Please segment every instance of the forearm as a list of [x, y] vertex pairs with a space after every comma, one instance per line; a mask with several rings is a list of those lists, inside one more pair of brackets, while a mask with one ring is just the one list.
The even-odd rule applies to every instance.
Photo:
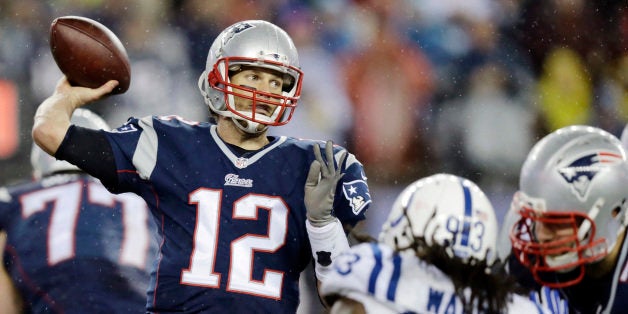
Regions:
[[55, 93], [44, 101], [38, 108], [35, 115], [32, 133], [33, 141], [50, 155], [54, 155], [62, 141], [70, 125], [70, 121], [72, 114], [76, 107], [69, 98], [62, 94]]
[[332, 214], [336, 188], [339, 181], [344, 175], [340, 169], [347, 155], [346, 150], [339, 159], [337, 168], [334, 160], [333, 145], [332, 141], [327, 141], [325, 148], [326, 161], [323, 158], [318, 144], [313, 146], [315, 159], [311, 164], [306, 181], [304, 202], [307, 212], [306, 227], [312, 251], [312, 255], [315, 261], [315, 271], [318, 280], [323, 281], [331, 270], [331, 265], [334, 259], [343, 251], [350, 248], [341, 222]]
[[36, 144], [49, 154], [54, 156], [60, 145], [70, 125], [70, 120], [75, 109], [84, 105], [102, 98], [108, 94], [118, 85], [118, 81], [110, 81], [95, 89], [76, 86], [71, 86], [64, 76], [58, 82], [53, 94], [42, 103], [38, 108], [35, 115], [32, 136]]
[[341, 223], [338, 219], [334, 218], [332, 222], [322, 227], [317, 227], [311, 224], [309, 220], [306, 223], [306, 228], [310, 242], [312, 253], [315, 263], [315, 271], [318, 281], [324, 281], [332, 270], [332, 263], [342, 252], [349, 249], [349, 243]]

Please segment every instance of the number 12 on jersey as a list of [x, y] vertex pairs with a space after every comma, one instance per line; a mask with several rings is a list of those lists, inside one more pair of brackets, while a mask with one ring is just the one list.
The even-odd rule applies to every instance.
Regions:
[[[281, 197], [256, 194], [249, 194], [233, 203], [233, 219], [252, 220], [258, 220], [257, 213], [259, 209], [268, 210], [268, 234], [263, 235], [255, 234], [246, 234], [232, 241], [230, 247], [230, 265], [226, 290], [232, 292], [250, 294], [273, 299], [280, 299], [284, 272], [264, 268], [263, 280], [254, 280], [252, 276], [254, 256], [256, 251], [268, 253], [275, 252], [285, 244], [286, 240], [289, 209]], [[193, 250], [190, 259], [190, 268], [182, 270], [181, 279], [182, 284], [212, 288], [220, 288], [221, 274], [215, 271], [216, 256], [220, 226], [220, 210], [222, 198], [222, 190], [202, 188], [190, 193], [190, 204], [195, 204], [197, 208], [197, 216], [194, 237]]]

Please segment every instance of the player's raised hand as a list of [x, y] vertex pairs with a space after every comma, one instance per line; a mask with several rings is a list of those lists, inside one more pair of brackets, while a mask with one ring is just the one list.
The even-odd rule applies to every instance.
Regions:
[[333, 145], [332, 141], [327, 141], [325, 148], [325, 160], [323, 160], [320, 148], [318, 144], [314, 145], [314, 150], [315, 160], [311, 163], [305, 186], [305, 195], [304, 200], [307, 211], [307, 217], [311, 224], [316, 227], [321, 227], [333, 222], [335, 218], [331, 214], [333, 208], [333, 204], [337, 182], [343, 177], [344, 173], [342, 173], [340, 168], [344, 161], [347, 155], [346, 151], [343, 152], [339, 159], [337, 168], [334, 162]]
[[77, 108], [85, 104], [98, 100], [111, 93], [115, 87], [119, 85], [118, 81], [112, 80], [109, 81], [97, 88], [91, 88], [76, 86], [72, 86], [64, 75], [57, 83], [53, 97], [64, 97], [71, 102], [73, 108]]
[[110, 93], [119, 83], [116, 81], [110, 81], [95, 89], [83, 87], [72, 86], [69, 82], [66, 77], [62, 77], [58, 82], [53, 94], [45, 100], [38, 108], [35, 114], [32, 132], [33, 139], [44, 151], [53, 156], [64, 138], [67, 131], [70, 126], [70, 120], [74, 110], [88, 103], [99, 99]]

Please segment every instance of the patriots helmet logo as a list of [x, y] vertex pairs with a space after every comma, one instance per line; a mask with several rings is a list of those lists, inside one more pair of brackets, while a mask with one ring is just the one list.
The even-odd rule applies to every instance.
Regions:
[[251, 23], [242, 22], [231, 26], [230, 28], [225, 31], [225, 35], [222, 42], [223, 45], [226, 45], [228, 41], [238, 34], [250, 28], [254, 27]]
[[616, 153], [599, 151], [600, 152], [589, 153], [583, 156], [580, 156], [573, 160], [565, 162], [563, 167], [559, 165], [558, 170], [559, 173], [562, 177], [571, 187], [572, 192], [583, 202], [587, 197], [590, 186], [596, 175], [606, 166], [622, 161], [622, 156]]

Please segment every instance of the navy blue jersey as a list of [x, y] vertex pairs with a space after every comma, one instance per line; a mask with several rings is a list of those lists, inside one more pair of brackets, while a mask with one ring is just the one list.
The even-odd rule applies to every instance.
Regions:
[[0, 189], [0, 230], [7, 231], [7, 245], [5, 251], [5, 264], [10, 275], [23, 298], [27, 311], [37, 313], [140, 313], [145, 311], [146, 292], [150, 276], [149, 272], [155, 260], [157, 249], [153, 234], [154, 228], [146, 203], [135, 195], [128, 193], [117, 195], [112, 194], [97, 180], [85, 175], [74, 175], [66, 174], [52, 176], [39, 181]]
[[589, 313], [610, 313], [615, 314], [626, 313], [628, 306], [628, 246], [626, 242], [626, 235], [615, 244], [621, 246], [618, 255], [616, 264], [613, 269], [606, 275], [594, 278], [586, 274], [582, 281], [577, 285], [561, 289], [561, 293], [567, 300], [569, 304], [570, 313], [580, 314]]
[[[112, 146], [118, 174], [118, 183], [109, 189], [118, 192], [135, 192], [145, 199], [158, 223], [158, 228], [161, 239], [159, 263], [151, 281], [148, 310], [154, 312], [251, 312], [294, 313], [299, 303], [298, 281], [300, 273], [311, 263], [311, 252], [305, 225], [304, 185], [310, 165], [314, 159], [313, 144], [324, 146], [324, 142], [283, 137], [270, 137], [270, 143], [260, 150], [239, 155], [217, 135], [216, 126], [211, 124], [186, 122], [174, 117], [147, 117], [140, 120], [132, 118], [123, 126], [106, 134]], [[334, 213], [345, 225], [352, 225], [365, 218], [364, 214], [371, 201], [362, 165], [350, 154], [342, 167], [345, 174], [339, 183], [335, 194]], [[345, 148], [335, 146], [336, 162]]]

